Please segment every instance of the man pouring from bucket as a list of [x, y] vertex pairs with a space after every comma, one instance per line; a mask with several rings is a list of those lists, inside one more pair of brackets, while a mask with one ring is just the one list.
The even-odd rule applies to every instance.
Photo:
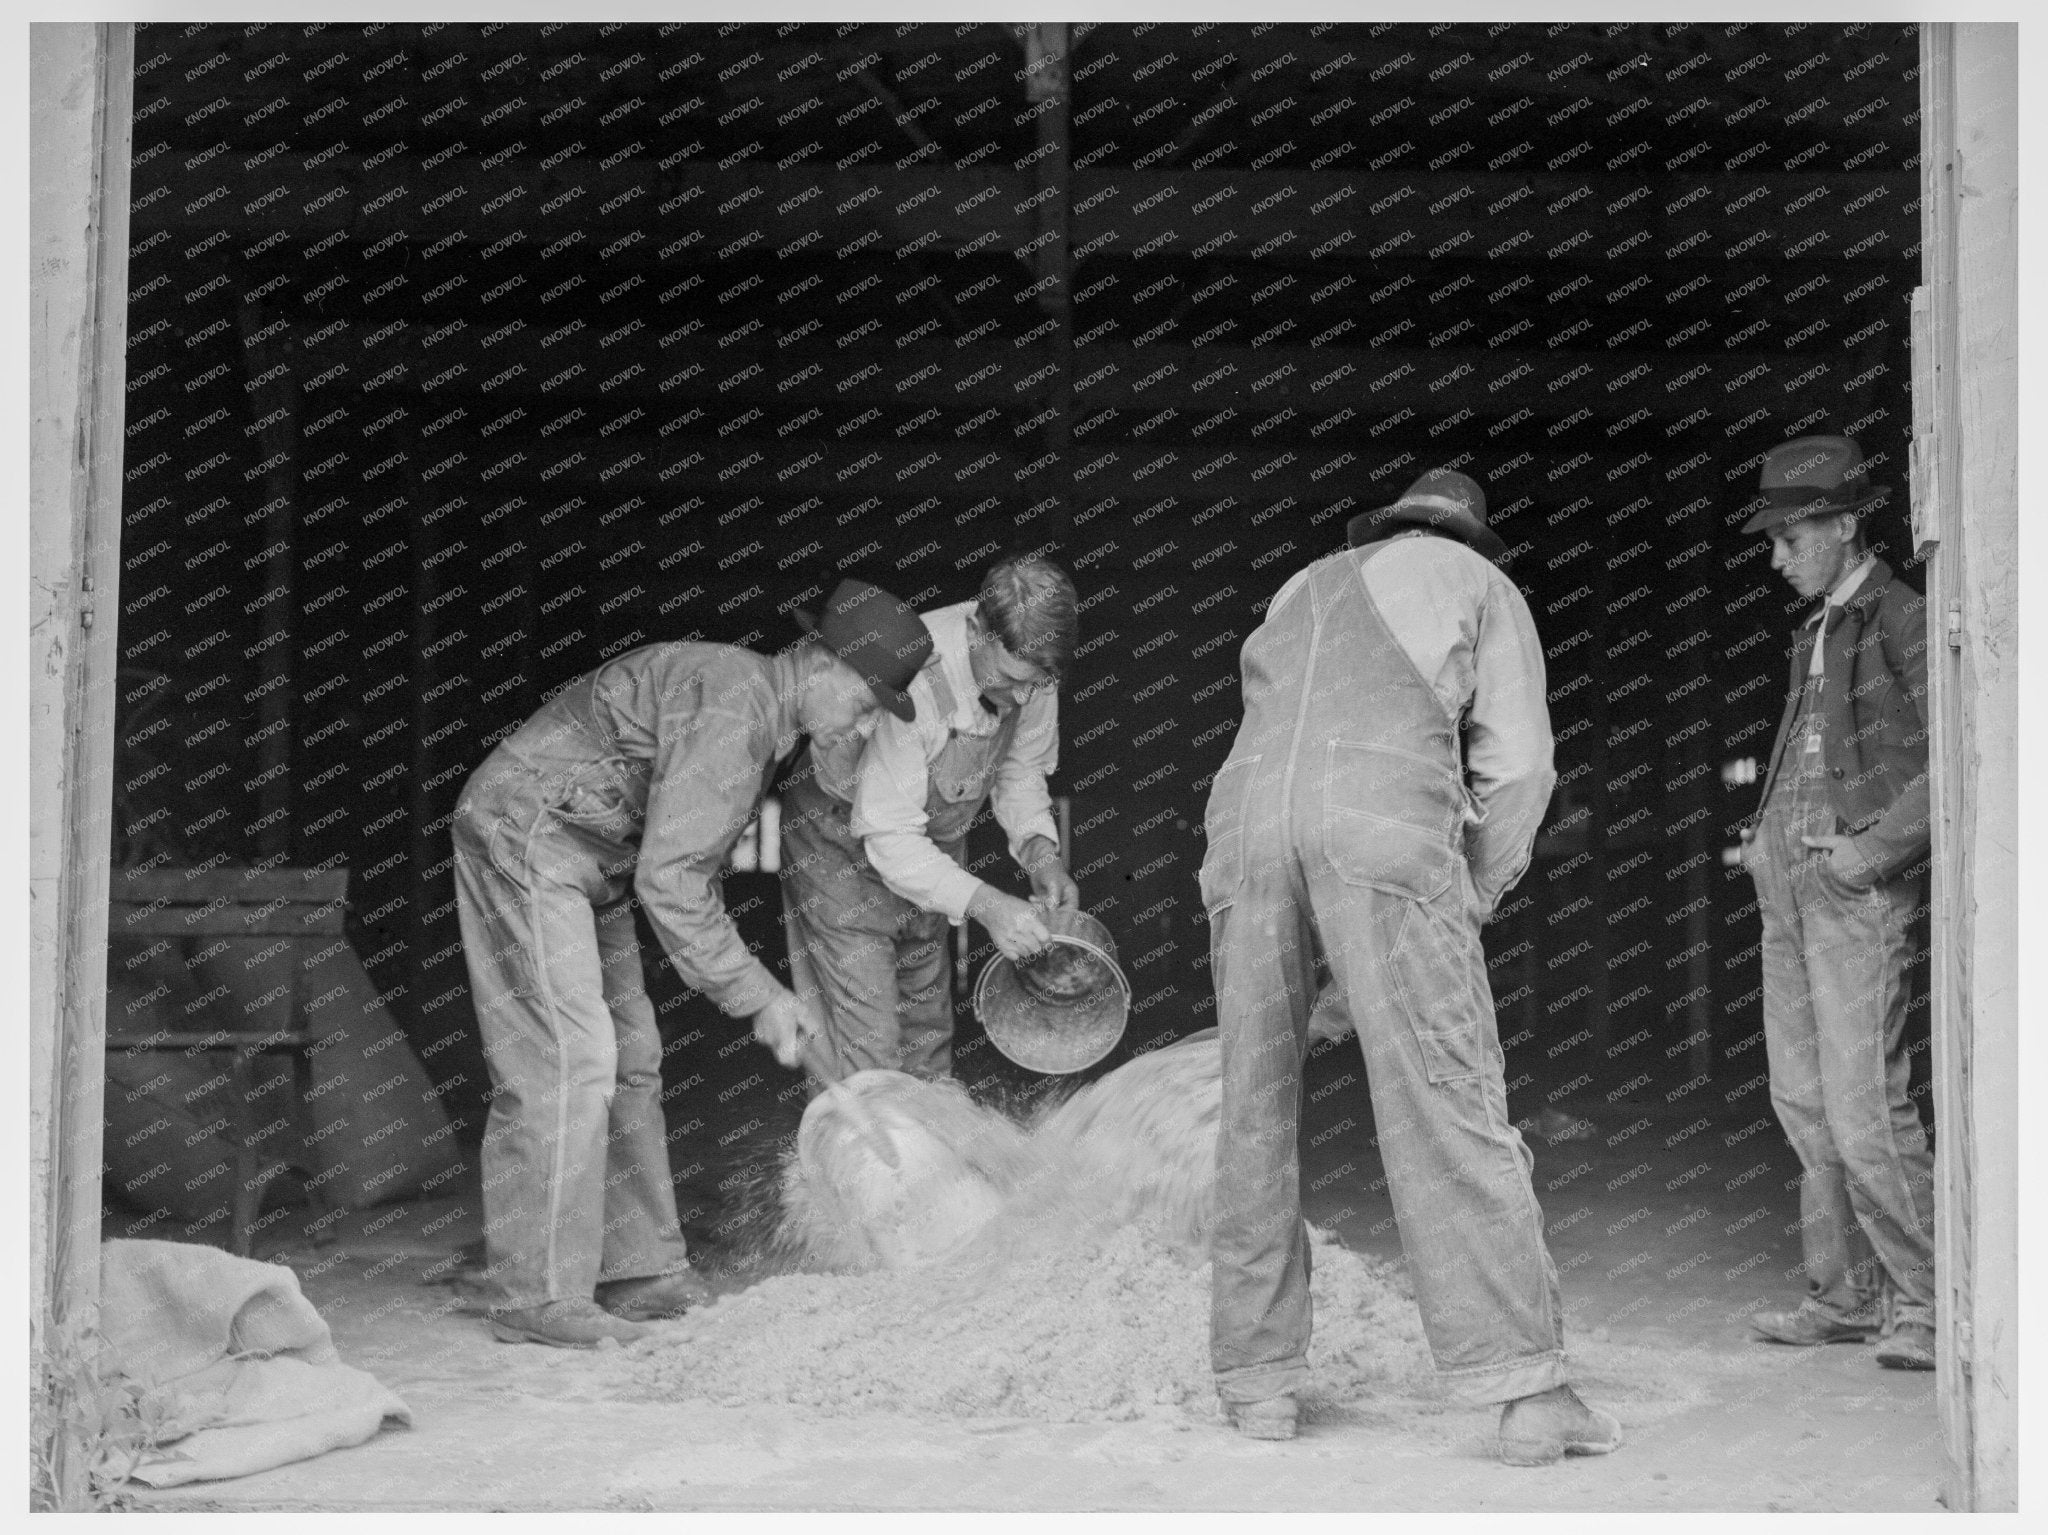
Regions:
[[952, 1007], [945, 944], [948, 924], [974, 917], [1006, 958], [1025, 959], [1045, 949], [1051, 936], [1034, 903], [998, 891], [963, 867], [966, 832], [988, 803], [1032, 885], [1033, 900], [1048, 908], [1075, 908], [1079, 893], [1062, 860], [1046, 782], [1058, 755], [1057, 688], [1077, 649], [1079, 603], [1071, 580], [1057, 564], [1036, 555], [1000, 560], [984, 577], [978, 598], [923, 614], [934, 644], [934, 658], [909, 686], [915, 717], [884, 718], [867, 741], [814, 741], [783, 810], [782, 888], [793, 982], [799, 996], [818, 1001], [833, 1058], [846, 1070], [889, 1069], [940, 1078], [951, 1072]]
[[[1351, 519], [1348, 549], [1317, 560], [1284, 585], [1241, 650], [1244, 720], [1209, 795], [1200, 889], [1209, 918], [1222, 1062], [1211, 1343], [1218, 1389], [1235, 1424], [1251, 1437], [1292, 1438], [1310, 1338], [1309, 1251], [1301, 1216], [1297, 1141], [1302, 1065], [1315, 1013], [1340, 1012], [1356, 1025], [1392, 1198], [1433, 1359], [1453, 1394], [1469, 1403], [1504, 1403], [1499, 1452], [1515, 1465], [1616, 1448], [1616, 1420], [1581, 1403], [1566, 1381], [1558, 1278], [1531, 1185], [1532, 1156], [1507, 1116], [1504, 1069], [1479, 929], [1524, 871], [1554, 780], [1542, 649], [1523, 595], [1500, 569], [1508, 550], [1486, 524], [1483, 491], [1469, 476], [1440, 468], [1422, 475], [1396, 503]], [[1331, 973], [1321, 1006], [1314, 1005], [1317, 954]]]
[[499, 1339], [579, 1347], [640, 1336], [639, 1322], [677, 1313], [709, 1293], [690, 1266], [674, 1200], [660, 1100], [661, 1041], [642, 975], [632, 909], [636, 897], [682, 979], [731, 1016], [753, 1016], [755, 1036], [790, 1067], [819, 1023], [749, 950], [722, 904], [718, 870], [801, 735], [827, 745], [858, 744], [879, 711], [908, 722], [915, 706], [904, 691], [933, 648], [917, 613], [878, 587], [846, 580], [799, 643], [772, 658], [722, 644], [665, 643], [629, 651], [571, 683], [495, 749], [466, 785], [452, 824], [458, 907], [472, 990], [494, 1092], [481, 1158], [491, 1327]]

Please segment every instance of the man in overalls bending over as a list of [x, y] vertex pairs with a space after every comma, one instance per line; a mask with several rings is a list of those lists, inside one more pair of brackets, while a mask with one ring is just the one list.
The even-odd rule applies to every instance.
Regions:
[[1210, 927], [1222, 1060], [1211, 1344], [1218, 1389], [1235, 1424], [1252, 1437], [1292, 1438], [1310, 1338], [1309, 1249], [1302, 1223], [1297, 1128], [1318, 953], [1332, 976], [1320, 1007], [1356, 1022], [1385, 1171], [1429, 1346], [1449, 1392], [1466, 1403], [1502, 1403], [1501, 1457], [1526, 1466], [1616, 1447], [1619, 1424], [1580, 1402], [1566, 1381], [1559, 1282], [1531, 1184], [1532, 1156], [1506, 1114], [1504, 1066], [1479, 930], [1524, 871], [1554, 782], [1542, 649], [1522, 593], [1500, 570], [1507, 546], [1487, 527], [1482, 489], [1463, 473], [1429, 471], [1393, 505], [1351, 519], [1348, 549], [1313, 562], [1280, 589], [1241, 651], [1244, 720], [1210, 792], [1200, 886]]
[[753, 1015], [755, 1036], [789, 1067], [818, 1022], [750, 951], [723, 906], [718, 871], [797, 739], [857, 745], [878, 709], [907, 720], [913, 707], [903, 690], [930, 654], [929, 636], [913, 609], [878, 588], [847, 580], [799, 644], [771, 658], [721, 644], [671, 643], [631, 650], [571, 683], [501, 743], [465, 786], [452, 825], [459, 915], [472, 992], [494, 1091], [481, 1157], [492, 1332], [501, 1339], [580, 1348], [641, 1335], [640, 1322], [676, 1313], [709, 1292], [690, 1269], [674, 1199], [660, 1099], [661, 1040], [644, 984], [630, 898], [637, 897], [681, 978], [732, 1017]]
[[996, 890], [963, 868], [966, 832], [988, 801], [1040, 903], [1075, 907], [1079, 893], [1062, 860], [1045, 780], [1058, 761], [1057, 687], [1076, 650], [1079, 608], [1073, 583], [1056, 564], [1035, 556], [1001, 560], [985, 576], [978, 599], [923, 614], [935, 655], [909, 687], [915, 718], [881, 720], [868, 742], [813, 743], [784, 810], [782, 885], [793, 984], [799, 997], [821, 1006], [830, 1052], [842, 1071], [883, 1068], [935, 1079], [951, 1073], [952, 1009], [944, 939], [949, 925], [970, 916], [983, 925], [1003, 955], [1019, 960], [1043, 950], [1051, 936], [1032, 903]]

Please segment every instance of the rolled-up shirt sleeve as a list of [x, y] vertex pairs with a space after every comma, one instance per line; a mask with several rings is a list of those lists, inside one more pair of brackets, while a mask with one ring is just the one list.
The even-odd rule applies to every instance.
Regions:
[[751, 953], [723, 905], [720, 869], [731, 847], [757, 810], [764, 771], [774, 751], [773, 729], [741, 713], [704, 710], [661, 719], [634, 887], [651, 924], [680, 977], [730, 1016], [749, 1016], [768, 1004], [780, 989], [771, 972]]
[[1493, 582], [1481, 611], [1473, 649], [1474, 687], [1465, 734], [1467, 775], [1479, 818], [1467, 831], [1467, 855], [1475, 885], [1489, 912], [1526, 871], [1537, 831], [1555, 785], [1554, 744], [1547, 707], [1544, 656], [1532, 615], [1519, 590], [1503, 577]]
[[995, 771], [990, 801], [995, 818], [1007, 834], [1010, 855], [1022, 864], [1022, 847], [1033, 838], [1042, 835], [1057, 846], [1059, 838], [1046, 779], [1057, 768], [1058, 752], [1057, 695], [1049, 689], [1033, 695], [1022, 707], [1017, 728]]
[[[889, 890], [924, 910], [941, 912], [956, 924], [965, 918], [967, 906], [982, 882], [944, 854], [925, 833], [930, 758], [920, 724], [902, 721], [885, 712], [862, 752], [849, 825], [853, 835], [862, 839], [869, 860]], [[920, 700], [919, 716], [925, 715], [926, 704]]]

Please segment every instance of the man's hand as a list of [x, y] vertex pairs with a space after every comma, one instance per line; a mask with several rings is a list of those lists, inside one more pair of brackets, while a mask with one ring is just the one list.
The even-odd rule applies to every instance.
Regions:
[[1029, 876], [1034, 895], [1046, 907], [1056, 909], [1077, 909], [1079, 905], [1079, 889], [1061, 859], [1056, 844], [1042, 836], [1035, 836], [1022, 848], [1022, 864]]
[[800, 1064], [803, 1042], [823, 1033], [823, 1023], [815, 1008], [787, 990], [783, 990], [765, 1007], [753, 1016], [753, 1033], [756, 1040], [767, 1046], [784, 1068], [792, 1068]]
[[1023, 962], [1042, 952], [1051, 943], [1051, 935], [1038, 911], [1031, 903], [1003, 893], [984, 883], [979, 887], [967, 908], [968, 915], [981, 922], [1002, 954], [1014, 962]]
[[1742, 868], [1750, 869], [1756, 856], [1756, 829], [1752, 827], [1742, 827], [1739, 833], [1739, 857]]
[[1855, 847], [1853, 837], [1841, 834], [1817, 834], [1803, 836], [1801, 840], [1807, 847], [1824, 852], [1830, 872], [1845, 884], [1855, 889], [1865, 889], [1877, 883], [1877, 871], [1865, 863]]

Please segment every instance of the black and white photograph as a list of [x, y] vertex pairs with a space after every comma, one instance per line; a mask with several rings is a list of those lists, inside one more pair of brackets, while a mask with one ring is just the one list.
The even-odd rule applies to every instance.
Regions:
[[447, 20], [347, 7], [22, 21], [27, 118], [28, 1277], [30, 1510], [177, 1513], [1881, 1514], [2019, 1511], [2022, 1119], [2020, 24], [1870, 9], [1822, 20], [1151, 7], [1035, 22], [945, 11], [449, 10]]

